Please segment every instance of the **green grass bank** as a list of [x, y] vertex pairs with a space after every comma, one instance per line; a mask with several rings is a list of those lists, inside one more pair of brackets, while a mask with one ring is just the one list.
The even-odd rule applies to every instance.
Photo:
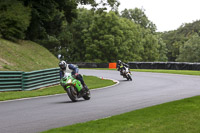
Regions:
[[25, 41], [23, 40], [19, 41], [16, 43], [2, 39], [0, 37], [0, 71], [29, 71], [45, 69], [49, 68], [53, 68], [58, 67], [58, 64], [59, 60], [45, 48], [38, 44], [31, 41]]

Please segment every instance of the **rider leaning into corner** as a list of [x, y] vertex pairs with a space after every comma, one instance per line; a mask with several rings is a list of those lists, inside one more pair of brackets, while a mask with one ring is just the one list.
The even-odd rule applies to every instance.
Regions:
[[[120, 71], [120, 75], [123, 75], [123, 73], [122, 73], [125, 68], [129, 68], [129, 67], [129, 65], [125, 63], [120, 60], [118, 60], [117, 63], [117, 70]], [[129, 71], [131, 74], [130, 70], [130, 68]]]
[[84, 81], [81, 75], [79, 74], [78, 73], [79, 70], [78, 67], [72, 64], [68, 64], [64, 61], [60, 61], [59, 63], [60, 71], [60, 79], [64, 77], [66, 74], [71, 72], [71, 74], [72, 76], [80, 81], [83, 87], [83, 91], [88, 91], [89, 90]]

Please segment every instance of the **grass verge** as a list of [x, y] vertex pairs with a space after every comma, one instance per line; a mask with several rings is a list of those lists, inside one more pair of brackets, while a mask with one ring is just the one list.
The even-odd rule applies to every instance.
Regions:
[[[66, 93], [62, 87], [63, 86], [58, 85], [56, 86], [54, 86], [41, 89], [29, 91], [20, 91], [4, 92], [0, 92], [0, 101], [10, 100], [24, 98], [33, 97], [49, 95], [57, 94]], [[109, 86], [114, 84], [116, 83], [111, 80], [106, 80], [108, 79], [101, 80], [103, 79], [93, 76], [84, 76], [83, 78], [89, 89], [101, 88], [102, 87]]]
[[137, 110], [108, 118], [88, 122], [84, 123], [81, 123], [60, 128], [52, 129], [41, 133], [84, 133], [139, 133], [199, 133], [200, 131], [200, 96], [196, 96], [196, 97], [184, 99], [182, 100], [166, 103], [159, 105], [146, 108]]
[[17, 42], [13, 42], [6, 40], [0, 38], [0, 71], [31, 71], [45, 69], [58, 67], [58, 64], [59, 60], [51, 53], [48, 50], [42, 46], [38, 44], [31, 41], [27, 41], [21, 40]]

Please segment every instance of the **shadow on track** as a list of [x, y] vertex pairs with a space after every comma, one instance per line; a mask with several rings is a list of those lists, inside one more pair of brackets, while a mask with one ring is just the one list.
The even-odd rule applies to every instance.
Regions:
[[126, 82], [130, 81], [125, 79], [123, 80], [117, 80], [120, 82]]
[[76, 102], [68, 101], [66, 101], [55, 102], [52, 104], [61, 104], [72, 103], [76, 103], [85, 101], [87, 100], [83, 100], [81, 99]]

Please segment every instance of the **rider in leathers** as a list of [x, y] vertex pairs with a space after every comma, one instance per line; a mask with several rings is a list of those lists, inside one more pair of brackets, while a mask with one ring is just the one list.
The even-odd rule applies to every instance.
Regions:
[[[123, 70], [125, 70], [125, 68], [129, 68], [129, 65], [125, 63], [124, 63], [120, 60], [118, 60], [117, 63], [117, 70], [120, 71], [120, 75], [123, 75]], [[129, 71], [130, 73], [130, 68]]]
[[88, 88], [85, 83], [81, 75], [79, 74], [78, 73], [79, 70], [78, 67], [72, 64], [68, 64], [64, 61], [60, 61], [59, 65], [60, 69], [60, 79], [64, 77], [66, 75], [70, 73], [71, 73], [72, 76], [80, 81], [82, 85], [84, 90], [82, 91], [88, 91]]

